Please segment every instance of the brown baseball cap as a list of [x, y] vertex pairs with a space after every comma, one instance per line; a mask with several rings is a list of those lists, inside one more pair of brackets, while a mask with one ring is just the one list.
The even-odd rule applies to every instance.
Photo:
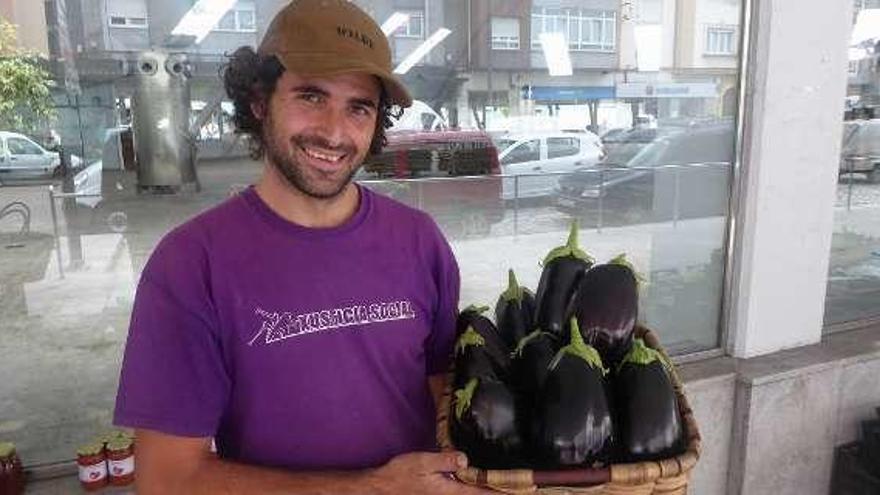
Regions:
[[379, 78], [391, 102], [402, 107], [409, 107], [412, 103], [412, 99], [405, 87], [392, 73], [390, 48], [385, 35], [373, 19], [353, 3], [347, 0], [293, 0], [280, 11], [272, 21], [258, 49], [259, 55], [275, 55], [286, 69], [300, 74], [316, 76], [358, 72], [372, 74]]

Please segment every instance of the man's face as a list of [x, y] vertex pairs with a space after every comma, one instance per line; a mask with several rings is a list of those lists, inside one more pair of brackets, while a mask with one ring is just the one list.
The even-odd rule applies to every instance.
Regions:
[[319, 77], [304, 77], [285, 71], [278, 81], [264, 113], [263, 138], [268, 159], [290, 185], [305, 194], [315, 198], [328, 199], [339, 195], [350, 182], [368, 152], [376, 127], [380, 89], [375, 77], [365, 74], [347, 74]]

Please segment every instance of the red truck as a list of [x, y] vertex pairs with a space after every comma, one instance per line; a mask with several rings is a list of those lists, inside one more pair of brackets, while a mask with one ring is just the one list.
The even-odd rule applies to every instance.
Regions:
[[358, 181], [371, 188], [430, 214], [449, 237], [484, 235], [490, 232], [491, 225], [503, 219], [504, 209], [498, 152], [488, 133], [476, 130], [440, 130], [436, 131], [389, 131], [387, 137], [388, 143], [381, 153], [368, 156], [357, 177]]

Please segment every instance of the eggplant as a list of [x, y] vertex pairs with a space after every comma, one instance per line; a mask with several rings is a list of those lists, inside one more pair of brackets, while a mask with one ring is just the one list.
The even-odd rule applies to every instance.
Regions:
[[615, 406], [617, 457], [624, 462], [637, 462], [672, 457], [684, 452], [683, 421], [677, 404], [675, 391], [671, 377], [674, 373], [672, 365], [657, 351], [646, 346], [642, 339], [635, 339], [631, 350], [625, 357], [615, 375], [613, 383]]
[[537, 329], [519, 341], [517, 348], [512, 355], [511, 368], [517, 390], [524, 398], [528, 399], [537, 397], [544, 383], [549, 372], [549, 366], [559, 349], [558, 340], [555, 335]]
[[613, 440], [612, 418], [604, 378], [606, 371], [596, 350], [583, 342], [576, 320], [572, 318], [570, 325], [570, 343], [558, 351], [550, 365], [550, 370], [541, 392], [532, 425], [531, 438], [537, 456], [536, 463], [548, 467], [568, 467], [585, 466], [609, 462]]
[[508, 356], [512, 349], [506, 345], [497, 328], [493, 322], [482, 314], [489, 310], [489, 306], [481, 306], [471, 305], [466, 308], [460, 313], [456, 323], [456, 335], [459, 336], [470, 328], [472, 328], [481, 336], [485, 339], [485, 344], [493, 354]]
[[519, 341], [517, 348], [512, 355], [511, 367], [512, 387], [516, 393], [517, 401], [517, 414], [521, 421], [522, 428], [521, 432], [525, 438], [530, 438], [532, 434], [531, 429], [534, 423], [535, 412], [539, 401], [538, 397], [549, 372], [549, 366], [559, 348], [558, 339], [552, 334], [537, 329]]
[[507, 290], [500, 295], [495, 308], [495, 319], [499, 333], [507, 346], [512, 349], [516, 347], [518, 342], [527, 335], [532, 328], [535, 304], [534, 295], [526, 288], [518, 284], [514, 271], [510, 269], [508, 273], [509, 283]]
[[543, 262], [543, 268], [536, 296], [536, 311], [535, 326], [544, 330], [562, 336], [565, 324], [568, 320], [571, 303], [581, 277], [589, 270], [594, 261], [592, 257], [578, 247], [578, 237], [577, 222], [572, 223], [567, 243], [550, 251]]
[[630, 349], [638, 311], [639, 277], [626, 259], [623, 253], [607, 263], [594, 266], [586, 273], [579, 283], [573, 311], [578, 320], [585, 342], [597, 349], [605, 365], [614, 370]]
[[467, 454], [470, 465], [485, 469], [503, 469], [523, 466], [522, 457], [523, 442], [519, 431], [516, 414], [514, 396], [502, 382], [488, 378], [471, 378], [464, 387], [456, 390], [454, 394], [454, 410], [450, 422], [450, 437], [455, 446]]
[[456, 321], [456, 337], [460, 336], [463, 333], [471, 326], [478, 327], [483, 326], [487, 320], [491, 325], [491, 321], [483, 315], [490, 308], [487, 306], [479, 306], [472, 304], [460, 312]]
[[490, 378], [498, 380], [507, 380], [509, 376], [510, 361], [508, 354], [491, 348], [486, 345], [486, 340], [473, 327], [469, 327], [456, 341], [454, 352], [455, 370], [453, 384], [456, 388], [463, 387], [471, 378]]

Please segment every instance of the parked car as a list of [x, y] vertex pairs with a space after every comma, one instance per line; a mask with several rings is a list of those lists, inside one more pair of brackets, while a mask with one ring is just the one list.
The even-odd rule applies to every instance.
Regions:
[[871, 183], [880, 183], [880, 119], [871, 119], [869, 120], [857, 120], [845, 122], [843, 135], [839, 170], [840, 174], [851, 173], [863, 173]]
[[582, 167], [573, 173], [561, 178], [556, 191], [556, 205], [559, 210], [580, 217], [598, 217], [609, 223], [629, 223], [720, 215], [726, 211], [729, 197], [729, 175], [734, 156], [734, 125], [729, 121], [676, 132], [657, 138], [624, 164], [603, 162], [594, 167]]
[[[60, 171], [61, 159], [58, 152], [48, 150], [26, 135], [20, 133], [5, 131], [0, 131], [0, 181], [7, 180], [34, 179], [45, 179], [52, 178]], [[75, 170], [82, 167], [83, 163], [79, 156], [70, 155], [70, 166]]]
[[531, 198], [552, 195], [562, 172], [573, 172], [576, 168], [593, 165], [600, 161], [604, 152], [600, 141], [595, 134], [588, 132], [537, 132], [539, 133], [505, 134], [495, 138], [496, 145], [500, 151], [499, 155], [502, 171], [507, 176], [524, 176], [517, 179], [504, 179], [502, 197], [506, 200], [517, 198]]
[[59, 153], [47, 150], [25, 135], [13, 132], [0, 131], [0, 180], [11, 179], [51, 178], [61, 163]]
[[455, 236], [487, 234], [491, 225], [503, 219], [504, 207], [501, 197], [501, 182], [498, 152], [489, 135], [481, 131], [443, 130], [439, 131], [388, 131], [387, 144], [381, 153], [368, 156], [355, 178], [364, 185], [431, 214], [446, 233]]
[[602, 142], [606, 155], [602, 161], [607, 165], [624, 165], [645, 147], [660, 137], [676, 132], [681, 130], [677, 128], [666, 128], [662, 129], [654, 128], [642, 128], [634, 127], [609, 135], [602, 136]]

